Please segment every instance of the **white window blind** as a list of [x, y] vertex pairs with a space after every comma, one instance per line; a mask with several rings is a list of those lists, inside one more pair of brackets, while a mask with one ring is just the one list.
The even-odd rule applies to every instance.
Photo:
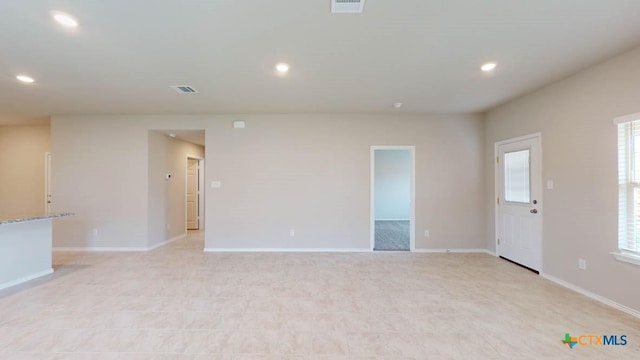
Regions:
[[618, 131], [618, 179], [619, 187], [618, 234], [618, 246], [620, 250], [637, 254], [640, 254], [640, 114], [636, 114], [631, 116], [625, 117], [617, 121]]

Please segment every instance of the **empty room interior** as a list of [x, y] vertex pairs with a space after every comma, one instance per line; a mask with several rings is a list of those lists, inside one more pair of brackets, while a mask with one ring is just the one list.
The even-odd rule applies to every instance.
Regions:
[[188, 1], [123, 1], [0, 1], [0, 359], [640, 359], [640, 159], [640, 2], [636, 0], [489, 1], [456, 0]]

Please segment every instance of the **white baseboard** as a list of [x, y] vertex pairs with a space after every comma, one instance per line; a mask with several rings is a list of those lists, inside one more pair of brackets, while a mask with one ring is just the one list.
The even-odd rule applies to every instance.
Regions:
[[162, 246], [164, 246], [170, 243], [181, 239], [186, 237], [187, 236], [186, 232], [185, 234], [180, 235], [172, 238], [160, 243], [150, 246], [147, 250], [153, 250]]
[[494, 253], [486, 249], [426, 249], [422, 248], [420, 249], [416, 249], [412, 252], [421, 253], [483, 253], [496, 256], [495, 255]]
[[631, 315], [637, 318], [640, 318], [640, 311], [633, 309], [609, 299], [579, 287], [575, 285], [565, 281], [544, 273], [540, 273], [540, 276], [544, 278], [557, 284], [581, 294], [599, 302], [614, 308]]
[[204, 252], [326, 252], [371, 252], [371, 249], [365, 248], [213, 248], [209, 247], [204, 249]]
[[52, 250], [55, 252], [143, 252], [153, 250], [160, 247], [181, 239], [187, 236], [187, 234], [183, 234], [178, 236], [157, 244], [155, 244], [149, 247], [54, 247]]
[[0, 290], [14, 286], [43, 276], [49, 275], [55, 271], [51, 268], [48, 269], [40, 272], [24, 277], [8, 282], [7, 282], [0, 284]]
[[147, 251], [150, 249], [145, 247], [54, 247], [53, 250], [55, 252], [142, 252]]

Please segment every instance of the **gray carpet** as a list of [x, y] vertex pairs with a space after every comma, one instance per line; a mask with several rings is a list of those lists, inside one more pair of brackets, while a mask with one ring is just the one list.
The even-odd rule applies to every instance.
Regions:
[[375, 243], [374, 250], [385, 250], [406, 251], [410, 250], [410, 221], [375, 221]]

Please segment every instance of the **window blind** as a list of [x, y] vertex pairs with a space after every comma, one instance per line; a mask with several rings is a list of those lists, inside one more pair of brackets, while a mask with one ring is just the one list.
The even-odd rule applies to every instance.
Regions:
[[640, 253], [640, 114], [633, 114], [635, 115], [625, 117], [617, 121], [618, 133], [618, 182], [619, 186], [618, 195], [619, 200], [618, 215], [618, 246], [620, 250], [636, 253]]

